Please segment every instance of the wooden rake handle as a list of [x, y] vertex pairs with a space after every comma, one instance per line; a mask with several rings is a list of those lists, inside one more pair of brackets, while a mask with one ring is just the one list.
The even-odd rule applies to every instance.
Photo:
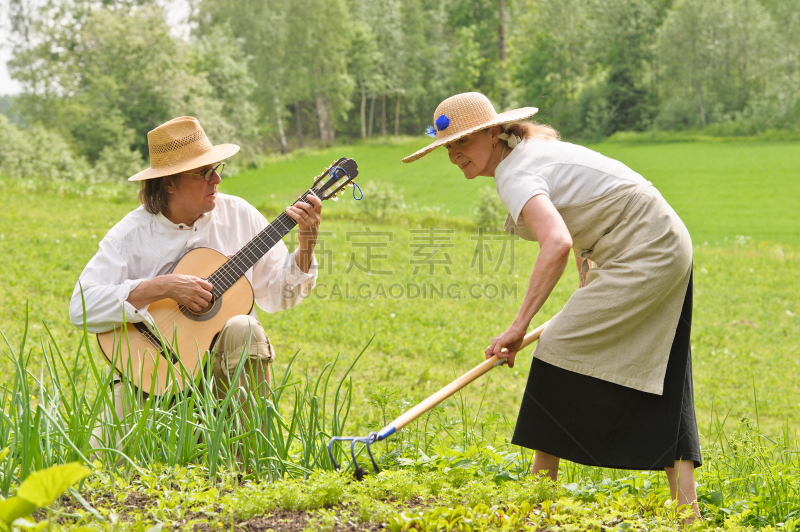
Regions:
[[[376, 441], [381, 441], [427, 412], [459, 390], [496, 367], [503, 364], [506, 360], [495, 355], [485, 361], [432, 395], [401, 415], [381, 430], [377, 435]], [[528, 346], [538, 339], [549, 322], [549, 320], [526, 335], [523, 339], [520, 350]]]

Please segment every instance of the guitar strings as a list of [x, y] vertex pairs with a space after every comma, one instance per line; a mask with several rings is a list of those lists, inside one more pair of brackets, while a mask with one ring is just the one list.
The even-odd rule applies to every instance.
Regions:
[[[208, 278], [213, 276], [226, 282], [227, 286], [216, 294], [220, 296], [234, 283], [273, 246], [278, 242], [270, 238], [265, 229], [232, 257]], [[285, 230], [284, 235], [288, 233], [297, 223], [283, 212], [274, 220]], [[338, 171], [341, 170], [345, 176], [349, 176], [348, 171], [334, 163], [326, 172], [334, 176], [338, 181]], [[256, 247], [261, 255], [253, 254], [254, 260], [247, 256], [249, 264], [238, 264], [251, 250], [251, 246]], [[308, 194], [312, 192], [319, 197], [321, 192], [314, 185], [295, 202], [307, 199]], [[259, 247], [259, 242], [263, 244], [263, 238], [269, 238], [270, 242], [266, 252]], [[343, 188], [347, 183], [338, 188]], [[284, 225], [284, 220], [289, 226]], [[230, 271], [234, 269], [239, 271]]]
[[[265, 229], [233, 256], [208, 278], [215, 276], [228, 283], [227, 289], [241, 277], [254, 264], [261, 258], [253, 252], [253, 256], [256, 256], [255, 261], [248, 257], [250, 264], [248, 264], [242, 260], [247, 254], [252, 252], [252, 248], [256, 248], [262, 256], [282, 238], [279, 235], [277, 239], [273, 239], [268, 230]], [[281, 213], [268, 228], [275, 228], [277, 225], [287, 233], [297, 224], [284, 213]], [[260, 245], [266, 244], [265, 239], [270, 243], [266, 247], [266, 252]], [[289, 222], [289, 228], [284, 223]], [[225, 291], [221, 289], [220, 294]]]
[[[297, 223], [284, 213], [280, 215], [250, 242], [246, 247], [252, 245], [264, 256], [282, 237], [274, 238], [268, 233], [276, 232], [278, 228], [283, 229], [287, 234]], [[209, 276], [209, 280], [215, 276], [223, 283], [223, 288], [216, 284], [212, 287], [212, 292], [217, 299], [245, 274], [249, 267], [243, 269], [244, 264], [239, 264], [234, 261], [235, 255]], [[184, 305], [178, 304], [171, 312], [164, 317], [163, 321], [173, 321], [185, 312], [197, 315]], [[240, 272], [238, 276], [228, 268], [229, 263], [235, 265]], [[174, 329], [177, 333], [191, 323], [185, 323]], [[262, 245], [266, 246], [266, 250], [262, 249]], [[265, 238], [269, 243], [265, 242]]]
[[[208, 278], [216, 277], [228, 284], [224, 289], [219, 291], [220, 295], [242, 277], [252, 266], [278, 242], [282, 238], [273, 239], [269, 233], [275, 232], [274, 228], [278, 226], [285, 231], [284, 235], [293, 229], [296, 224], [296, 222], [283, 212], [269, 225], [252, 240], [233, 256]], [[251, 264], [240, 263], [245, 254], [251, 252], [251, 246], [256, 248], [261, 255], [256, 258]], [[266, 245], [266, 250], [261, 248], [261, 244]], [[268, 239], [269, 243], [264, 242], [264, 239]], [[305, 199], [305, 195], [298, 200]]]
[[[263, 256], [281, 239], [273, 240], [268, 233], [278, 226], [288, 234], [298, 223], [291, 218], [284, 211], [276, 217], [272, 224], [268, 224], [256, 237], [209, 276], [209, 280], [212, 276], [219, 275], [228, 286], [214, 297], [219, 297], [237, 281], [244, 276], [249, 267], [242, 271], [243, 264], [238, 264], [234, 259], [241, 251], [253, 244]], [[179, 304], [160, 321], [173, 321], [174, 338], [181, 331], [194, 322], [188, 321], [182, 324], [175, 325], [175, 320], [186, 311], [192, 314], [196, 314], [184, 305]], [[307, 198], [308, 194], [313, 192], [318, 195], [313, 186], [298, 198], [292, 205]], [[264, 251], [259, 244], [266, 244], [262, 238], [268, 238], [270, 243]], [[240, 271], [237, 276], [228, 265], [234, 265]], [[212, 285], [212, 293], [216, 291]]]
[[[283, 212], [242, 249], [246, 248], [252, 244], [264, 256], [282, 238], [273, 239], [270, 233], [279, 228], [288, 233], [297, 223]], [[235, 259], [239, 251], [209, 276], [209, 280], [215, 276], [223, 283], [224, 289], [215, 284], [212, 288], [212, 292], [217, 299], [242, 277], [250, 267], [243, 270], [243, 264], [238, 264]], [[172, 321], [185, 311], [197, 315], [184, 305], [178, 304], [175, 309], [165, 316], [164, 320]], [[177, 326], [176, 332], [185, 328], [190, 323], [186, 323]], [[239, 271], [239, 275], [235, 274], [228, 265], [234, 265]], [[308, 193], [302, 196], [297, 201], [304, 200]], [[262, 249], [262, 245], [266, 245], [266, 250]], [[267, 239], [269, 244], [263, 240]]]
[[[209, 278], [216, 276], [227, 285], [221, 292], [212, 284], [212, 292], [215, 298], [219, 298], [249, 270], [255, 262], [266, 254], [283, 237], [279, 236], [276, 240], [271, 239], [269, 233], [275, 231], [275, 227], [280, 226], [287, 235], [298, 223], [287, 215], [285, 211], [278, 215], [272, 224], [268, 224], [261, 232], [209, 276]], [[197, 315], [183, 304], [177, 304], [175, 309], [166, 315], [162, 321], [173, 322], [174, 339], [180, 331], [191, 325], [191, 321], [176, 325], [174, 320], [186, 312]], [[245, 264], [239, 264], [238, 256], [252, 245], [262, 254], [251, 265], [244, 268]], [[291, 205], [294, 205], [300, 201], [305, 201], [310, 193], [320, 197], [320, 190], [313, 186], [303, 194]], [[337, 171], [342, 170], [347, 177], [349, 173], [343, 168], [334, 164], [327, 172], [333, 172], [335, 177], [339, 179]], [[262, 250], [260, 244], [266, 245], [266, 251]], [[230, 270], [234, 268], [238, 269], [238, 274]], [[264, 237], [269, 240], [269, 244], [263, 241]], [[345, 184], [338, 188], [344, 188]]]
[[[209, 277], [209, 279], [213, 276], [227, 283], [226, 287], [214, 295], [220, 295], [242, 276], [273, 246], [286, 234], [298, 224], [283, 211], [269, 227], [280, 225], [285, 234], [279, 236], [275, 240], [271, 238], [266, 229], [260, 233]], [[313, 188], [305, 193], [295, 202], [307, 199], [308, 194], [312, 192], [319, 197], [319, 192]], [[264, 251], [259, 244], [266, 244], [263, 239], [268, 239], [269, 243]], [[252, 247], [256, 248], [260, 254], [253, 253]], [[246, 257], [251, 251], [254, 257]], [[334, 165], [333, 170], [342, 169]], [[239, 263], [246, 258], [247, 262]]]

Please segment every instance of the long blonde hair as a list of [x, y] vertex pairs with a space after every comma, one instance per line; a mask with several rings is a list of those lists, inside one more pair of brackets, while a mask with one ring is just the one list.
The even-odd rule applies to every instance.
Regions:
[[558, 131], [548, 125], [538, 123], [534, 121], [521, 121], [500, 126], [503, 132], [516, 135], [522, 139], [529, 138], [544, 140], [560, 140], [560, 135]]

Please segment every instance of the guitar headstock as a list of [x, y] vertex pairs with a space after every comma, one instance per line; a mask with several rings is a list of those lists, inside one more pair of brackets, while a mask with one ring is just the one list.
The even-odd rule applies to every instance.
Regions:
[[325, 200], [333, 198], [346, 186], [353, 183], [358, 173], [358, 165], [354, 160], [343, 157], [332, 163], [321, 175], [317, 177], [311, 189], [320, 199]]

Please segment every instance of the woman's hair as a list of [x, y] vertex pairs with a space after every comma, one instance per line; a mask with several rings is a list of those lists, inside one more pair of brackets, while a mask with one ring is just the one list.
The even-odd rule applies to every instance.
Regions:
[[560, 140], [560, 135], [557, 130], [548, 125], [538, 123], [534, 121], [524, 121], [501, 125], [502, 131], [506, 133], [516, 135], [522, 139], [529, 138], [544, 140]]
[[171, 175], [158, 178], [148, 179], [141, 182], [141, 187], [138, 196], [139, 200], [147, 211], [152, 214], [158, 214], [168, 206], [168, 194], [165, 186], [167, 183], [174, 184], [175, 175]]

